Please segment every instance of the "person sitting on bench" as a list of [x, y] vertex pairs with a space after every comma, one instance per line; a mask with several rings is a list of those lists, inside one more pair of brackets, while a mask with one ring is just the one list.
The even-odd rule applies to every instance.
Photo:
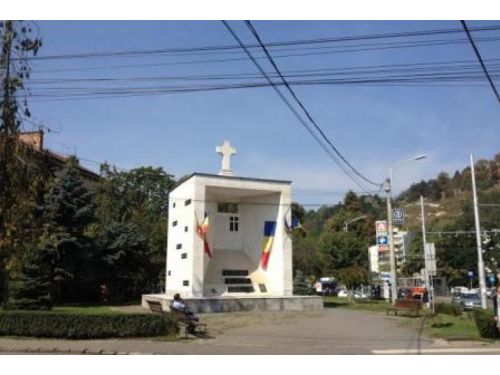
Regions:
[[181, 297], [179, 293], [175, 293], [173, 301], [171, 305], [171, 308], [181, 312], [184, 313], [187, 319], [192, 322], [198, 322], [199, 318], [194, 315], [194, 313], [189, 310], [184, 302]]

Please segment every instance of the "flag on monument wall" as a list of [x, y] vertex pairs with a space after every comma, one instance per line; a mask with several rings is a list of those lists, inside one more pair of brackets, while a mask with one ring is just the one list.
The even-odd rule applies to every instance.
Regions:
[[264, 226], [264, 237], [262, 243], [262, 247], [261, 264], [262, 268], [266, 268], [268, 263], [270, 254], [272, 247], [275, 234], [276, 230], [276, 221], [265, 221]]
[[308, 233], [307, 232], [306, 230], [302, 225], [297, 217], [293, 216], [292, 217], [291, 224], [289, 224], [285, 216], [284, 220], [284, 224], [286, 232], [290, 234], [291, 233], [295, 230], [297, 230], [301, 231], [304, 236]]
[[212, 254], [208, 243], [207, 235], [209, 231], [209, 219], [207, 215], [200, 226], [196, 218], [196, 231], [200, 238], [203, 240], [204, 244], [204, 252], [211, 258]]

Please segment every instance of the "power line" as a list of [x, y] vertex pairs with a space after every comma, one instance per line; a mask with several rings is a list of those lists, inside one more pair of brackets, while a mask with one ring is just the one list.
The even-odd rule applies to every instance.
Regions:
[[260, 38], [256, 30], [253, 26], [249, 20], [245, 21], [248, 28], [249, 28], [261, 47], [264, 51], [268, 59], [280, 77], [283, 83], [301, 109], [302, 109], [306, 116], [323, 138], [340, 158], [343, 162], [347, 164], [354, 173], [365, 181], [372, 185], [378, 186], [382, 185], [372, 181], [360, 173], [357, 169], [353, 167], [333, 144], [316, 122], [312, 117], [310, 113], [292, 89], [282, 74], [268, 50], [265, 45]]
[[[167, 48], [143, 50], [133, 50], [79, 53], [29, 57], [29, 59], [35, 61], [86, 58], [115, 57], [137, 56], [163, 54], [182, 54], [189, 53], [230, 51], [240, 49], [239, 45], [216, 45], [214, 46], [184, 47], [182, 48]], [[289, 46], [297, 46], [313, 44], [318, 44], [337, 43], [368, 40], [391, 39], [441, 35], [454, 34], [462, 32], [460, 28], [442, 29], [401, 32], [395, 32], [374, 34], [354, 35], [339, 37], [332, 37], [282, 41], [280, 42], [270, 42], [265, 45], [270, 48], [275, 48]], [[471, 30], [478, 32], [484, 32], [500, 30], [500, 25], [493, 25], [485, 27], [476, 27]], [[259, 48], [259, 44], [250, 44], [246, 47], [250, 49], [255, 49]]]
[[[283, 71], [284, 77], [303, 77], [333, 75], [360, 74], [386, 73], [395, 72], [403, 72], [444, 70], [448, 72], [453, 71], [460, 75], [463, 72], [456, 69], [471, 70], [481, 70], [473, 60], [454, 60], [456, 61], [425, 62], [406, 64], [373, 65], [341, 67], [337, 68], [304, 69]], [[68, 83], [93, 82], [137, 81], [172, 80], [185, 80], [189, 81], [196, 80], [222, 80], [258, 78], [262, 76], [240, 71], [239, 73], [223, 74], [188, 75], [172, 76], [112, 77], [113, 78], [99, 77], [89, 77], [85, 78], [77, 77], [55, 78], [38, 78], [30, 79], [30, 84], [50, 84], [63, 82]], [[499, 59], [490, 59], [491, 65], [496, 68], [500, 67], [498, 63]], [[276, 72], [267, 72], [269, 76], [277, 76]]]
[[461, 23], [464, 29], [477, 57], [486, 76], [495, 95], [500, 105], [500, 96], [491, 77], [490, 76], [478, 49], [476, 46], [474, 41], [464, 20], [461, 20]]
[[[365, 48], [356, 48], [356, 46], [342, 47], [345, 49], [337, 49], [341, 47], [322, 47], [325, 48], [338, 48], [335, 50], [316, 52], [290, 53], [286, 54], [275, 54], [274, 58], [278, 59], [296, 57], [306, 57], [344, 53], [364, 52], [368, 51], [389, 50], [404, 48], [439, 46], [453, 44], [459, 44], [469, 42], [465, 39], [450, 41], [434, 41], [403, 43], [393, 43], [373, 45]], [[205, 65], [211, 63], [223, 63], [243, 61], [247, 59], [244, 57], [236, 57], [232, 58], [224, 58], [210, 59], [204, 58], [193, 60], [175, 61], [144, 64], [138, 64], [116, 65], [87, 67], [81, 68], [65, 68], [42, 70], [36, 70], [37, 73], [60, 72], [86, 71], [93, 70], [113, 69], [134, 68], [192, 65], [201, 64]], [[489, 42], [499, 40], [499, 37], [492, 37], [480, 39], [483, 41]], [[265, 59], [265, 56], [255, 56], [254, 59]], [[280, 53], [282, 50], [278, 50]], [[238, 53], [236, 51], [232, 53]]]
[[310, 128], [308, 124], [300, 115], [274, 83], [270, 78], [245, 45], [226, 21], [223, 20], [222, 23], [245, 52], [260, 72], [266, 79], [270, 85], [280, 98], [309, 133], [337, 165], [354, 183], [364, 191], [369, 190], [361, 182], [357, 181], [353, 175], [342, 165], [321, 140], [315, 132]]

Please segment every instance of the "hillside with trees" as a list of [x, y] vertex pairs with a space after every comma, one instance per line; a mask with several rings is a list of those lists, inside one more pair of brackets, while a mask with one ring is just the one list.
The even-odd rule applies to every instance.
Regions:
[[[460, 171], [455, 171], [452, 177], [446, 172], [441, 172], [436, 178], [413, 184], [399, 195], [393, 206], [405, 208], [406, 222], [402, 229], [414, 232], [415, 236], [410, 246], [408, 260], [402, 267], [403, 274], [409, 276], [423, 268], [420, 195], [425, 196], [426, 228], [428, 241], [436, 244], [437, 267], [440, 276], [446, 277], [451, 285], [462, 285], [468, 283], [467, 272], [471, 270], [477, 275], [477, 258], [472, 201], [471, 175], [470, 166]], [[297, 233], [294, 238], [294, 266], [312, 279], [316, 277], [341, 275], [344, 268], [360, 266], [367, 267], [367, 247], [375, 243], [374, 220], [385, 220], [387, 215], [385, 197], [369, 195], [358, 195], [349, 191], [341, 203], [329, 206], [325, 205], [317, 210], [305, 211], [302, 207], [296, 208], [308, 233], [307, 238]], [[496, 274], [500, 271], [500, 153], [490, 160], [478, 160], [475, 166], [479, 200], [485, 265], [492, 272]], [[344, 231], [344, 222], [366, 214], [366, 218], [349, 225], [348, 233]]]

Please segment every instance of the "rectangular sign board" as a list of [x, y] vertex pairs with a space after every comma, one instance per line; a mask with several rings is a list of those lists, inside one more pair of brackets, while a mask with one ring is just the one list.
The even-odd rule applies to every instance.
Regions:
[[387, 223], [384, 219], [383, 221], [376, 221], [375, 223], [377, 236], [386, 234], [388, 230], [387, 227]]
[[427, 270], [431, 276], [436, 276], [436, 266], [435, 251], [435, 247], [434, 243], [426, 243], [424, 247], [425, 265], [425, 266]]
[[392, 210], [393, 218], [393, 223], [396, 225], [403, 225], [405, 216], [404, 213], [404, 209], [402, 208], [395, 208]]

